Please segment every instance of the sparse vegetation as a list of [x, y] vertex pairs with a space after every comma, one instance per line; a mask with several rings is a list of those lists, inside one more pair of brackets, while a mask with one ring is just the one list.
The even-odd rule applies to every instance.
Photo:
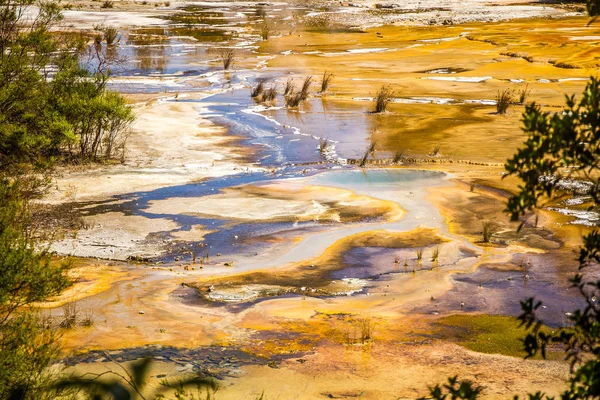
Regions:
[[373, 322], [371, 318], [362, 318], [358, 320], [360, 329], [360, 340], [362, 344], [363, 344], [373, 339]]
[[529, 84], [527, 83], [524, 88], [519, 91], [519, 104], [525, 104], [526, 100], [529, 95], [531, 91], [529, 88]]
[[[116, 369], [97, 374], [91, 372], [81, 376], [73, 376], [60, 380], [54, 384], [55, 389], [74, 391], [85, 398], [94, 399], [110, 399], [118, 400], [139, 399], [163, 399], [165, 393], [174, 391], [175, 398], [180, 399], [189, 398], [190, 393], [185, 392], [185, 388], [191, 386], [215, 390], [219, 387], [213, 379], [197, 377], [172, 383], [166, 380], [162, 381], [160, 386], [150, 394], [147, 385], [150, 369], [152, 362], [150, 357], [131, 363], [129, 370], [120, 364], [115, 363]], [[211, 399], [209, 394], [206, 399]], [[194, 397], [190, 398], [198, 400]]]
[[[525, 357], [526, 353], [523, 347], [522, 339], [527, 332], [525, 328], [521, 326], [518, 319], [510, 316], [494, 315], [488, 315], [457, 314], [445, 317], [439, 320], [442, 335], [458, 338], [459, 343], [470, 350], [482, 353], [495, 354], [500, 354], [515, 357]], [[555, 352], [552, 358], [556, 359], [560, 358], [560, 352]], [[548, 333], [552, 330], [544, 326], [544, 332]]]
[[78, 311], [77, 306], [75, 302], [71, 302], [63, 305], [63, 312], [62, 319], [60, 323], [60, 327], [66, 329], [70, 329], [74, 328], [77, 324], [78, 320]]
[[102, 9], [106, 9], [113, 8], [114, 6], [114, 2], [111, 0], [104, 0], [101, 6]]
[[[30, 163], [41, 167], [58, 160], [76, 162], [103, 161], [118, 156], [123, 149], [130, 125], [134, 119], [132, 110], [121, 95], [105, 90], [110, 74], [109, 64], [96, 45], [88, 48], [83, 36], [69, 37], [60, 39], [49, 33], [49, 25], [60, 18], [59, 10], [54, 3], [48, 3], [43, 11], [44, 19], [39, 21], [40, 27], [35, 31], [20, 30], [21, 18], [27, 14], [23, 11], [29, 3], [13, 2], [6, 8], [15, 12], [0, 16], [0, 51], [3, 55], [0, 64], [0, 111], [0, 163], [0, 169]], [[93, 72], [84, 69], [79, 59], [85, 52], [95, 64]], [[51, 75], [40, 73], [51, 66], [57, 71]], [[114, 41], [113, 30], [107, 32], [107, 40]], [[6, 50], [17, 47], [22, 50], [16, 52]]]
[[302, 93], [292, 93], [286, 97], [285, 98], [286, 103], [286, 107], [291, 108], [293, 108], [298, 107], [303, 100], [303, 96]]
[[403, 150], [399, 150], [394, 153], [393, 160], [394, 163], [397, 164], [403, 159], [404, 155], [404, 151]]
[[329, 87], [334, 76], [333, 73], [329, 73], [329, 74], [325, 71], [322, 78], [321, 84], [321, 88], [320, 93], [326, 93]]
[[257, 81], [257, 85], [252, 89], [251, 93], [251, 97], [256, 98], [258, 99], [262, 97], [263, 94], [265, 89], [265, 85], [267, 81], [266, 79], [262, 78]]
[[370, 155], [374, 155], [376, 150], [377, 144], [377, 143], [374, 139], [369, 145], [367, 149], [367, 151]]
[[359, 167], [362, 168], [366, 165], [370, 153], [367, 148], [364, 154], [359, 163]]
[[380, 88], [376, 94], [375, 100], [376, 104], [374, 113], [382, 113], [386, 111], [388, 103], [393, 95], [393, 92], [389, 86], [384, 85]]
[[429, 397], [418, 398], [418, 400], [429, 400], [433, 399], [438, 400], [444, 400], [449, 398], [453, 400], [463, 399], [466, 400], [475, 400], [480, 396], [484, 389], [483, 387], [478, 385], [471, 381], [467, 380], [459, 381], [457, 376], [448, 378], [448, 383], [441, 385], [437, 384], [433, 387], [429, 387]]
[[34, 225], [30, 216], [31, 202], [35, 193], [39, 193], [39, 180], [22, 176], [16, 180], [0, 177], [0, 272], [0, 358], [2, 366], [0, 370], [0, 398], [12, 398], [8, 395], [17, 389], [23, 394], [21, 398], [42, 399], [41, 393], [48, 377], [45, 371], [50, 362], [58, 355], [55, 333], [38, 313], [35, 304], [60, 293], [70, 284], [67, 277], [68, 263], [52, 263], [50, 254], [44, 247], [38, 247], [33, 234]]
[[309, 90], [312, 83], [312, 76], [310, 76], [305, 78], [301, 89], [299, 92], [295, 92], [295, 86], [292, 80], [290, 79], [286, 82], [286, 86], [284, 90], [284, 95], [285, 99], [286, 107], [290, 108], [294, 108], [299, 106], [301, 102], [307, 99], [309, 94]]
[[275, 100], [277, 95], [277, 90], [276, 85], [272, 87], [264, 90], [262, 97], [263, 102], [271, 102]]
[[319, 141], [319, 151], [321, 155], [325, 155], [327, 152], [329, 148], [329, 140], [326, 138], [321, 138]]
[[312, 84], [313, 80], [312, 76], [307, 76], [303, 82], [301, 90], [300, 89], [301, 100], [306, 100], [308, 97], [309, 92], [311, 84]]
[[433, 262], [437, 262], [439, 258], [439, 246], [436, 246], [433, 250], [431, 258], [432, 263]]
[[[598, 166], [597, 138], [600, 125], [598, 115], [600, 108], [600, 81], [592, 76], [584, 91], [582, 100], [577, 104], [573, 95], [567, 98], [565, 111], [554, 114], [544, 112], [534, 103], [527, 105], [523, 116], [524, 132], [528, 134], [528, 140], [505, 165], [508, 175], [515, 175], [523, 182], [519, 187], [519, 192], [509, 199], [507, 209], [514, 222], [539, 207], [544, 200], [552, 197], [566, 165], [570, 179], [578, 177], [592, 182], [590, 195], [596, 205], [600, 200], [600, 187], [597, 176]], [[597, 267], [600, 260], [600, 231], [594, 229], [583, 237], [583, 243], [579, 252], [579, 272], [570, 279], [572, 288], [577, 290], [585, 304], [584, 308], [567, 313], [568, 325], [554, 330], [547, 330], [538, 314], [540, 308], [545, 308], [541, 301], [531, 298], [521, 301], [522, 314], [518, 317], [519, 327], [527, 332], [523, 340], [519, 334], [518, 344], [525, 352], [526, 357], [548, 357], [552, 345], [560, 345], [570, 364], [570, 375], [567, 388], [558, 396], [562, 399], [587, 399], [599, 397], [600, 378], [598, 373], [600, 341], [600, 332], [598, 328], [600, 313], [596, 300], [600, 289], [600, 283], [593, 273], [584, 274], [590, 266]], [[454, 399], [478, 399], [482, 390], [473, 390], [474, 386], [467, 381], [469, 391], [451, 394]], [[600, 0], [587, 0], [587, 10], [593, 21], [600, 15]], [[449, 396], [443, 391], [448, 388], [437, 385], [429, 389], [431, 399], [442, 400]], [[538, 400], [555, 398], [541, 392], [527, 394], [528, 398]], [[462, 385], [456, 378], [452, 378], [449, 386]], [[500, 339], [505, 340], [507, 329], [500, 329]], [[490, 343], [489, 334], [485, 334], [485, 342]], [[492, 328], [497, 328], [498, 324], [494, 323]], [[469, 321], [473, 321], [473, 316], [469, 316]]]
[[260, 30], [260, 35], [263, 41], [264, 40], [268, 40], [269, 37], [272, 31], [270, 24], [266, 21], [261, 25]]
[[287, 96], [294, 93], [295, 91], [295, 85], [292, 79], [291, 78], [287, 80], [285, 85], [283, 95], [286, 96]]
[[486, 243], [490, 243], [493, 233], [491, 224], [488, 222], [484, 222], [483, 225], [483, 229], [482, 233], [483, 237], [483, 242]]
[[421, 262], [422, 260], [423, 255], [423, 251], [422, 249], [418, 249], [416, 252], [417, 261]]
[[373, 140], [367, 148], [364, 154], [359, 163], [359, 167], [361, 167], [361, 168], [365, 166], [368, 160], [368, 157], [374, 155], [376, 147], [376, 142], [374, 141]]
[[108, 26], [102, 29], [104, 39], [108, 46], [113, 45], [114, 45], [119, 33], [117, 28]]
[[233, 67], [235, 59], [235, 53], [232, 49], [228, 49], [220, 52], [220, 58], [222, 62], [223, 68], [226, 72], [227, 71]]
[[81, 326], [86, 327], [92, 327], [95, 323], [94, 315], [94, 311], [91, 309], [87, 309], [89, 310], [84, 311], [83, 316], [81, 320]]
[[511, 89], [506, 89], [502, 91], [498, 91], [496, 102], [496, 114], [504, 114], [507, 112], [508, 108], [513, 101], [513, 93]]

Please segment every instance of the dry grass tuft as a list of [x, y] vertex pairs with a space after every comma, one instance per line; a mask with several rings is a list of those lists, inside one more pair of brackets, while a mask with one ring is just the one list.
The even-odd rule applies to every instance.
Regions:
[[265, 102], [271, 102], [275, 100], [276, 98], [277, 93], [277, 89], [276, 86], [273, 86], [273, 87], [266, 89], [265, 89], [262, 97], [262, 101]]
[[299, 106], [299, 105], [303, 100], [303, 98], [302, 93], [292, 93], [285, 97], [286, 107], [290, 108], [294, 108]]
[[319, 150], [321, 155], [325, 155], [326, 154], [329, 147], [329, 140], [326, 138], [321, 138], [319, 142]]
[[234, 62], [235, 58], [235, 54], [233, 50], [224, 50], [220, 52], [220, 57], [223, 65], [223, 69], [226, 71], [233, 67]]
[[263, 78], [262, 78], [257, 81], [257, 86], [252, 89], [251, 93], [251, 97], [256, 98], [257, 98], [261, 97], [265, 89], [265, 85], [267, 81], [267, 80]]
[[295, 85], [292, 79], [291, 78], [286, 81], [286, 86], [285, 84], [283, 95], [286, 96], [287, 96], [294, 93], [295, 91]]
[[269, 37], [272, 31], [270, 24], [267, 23], [269, 22], [265, 22], [261, 25], [260, 30], [260, 35], [263, 41], [264, 40], [268, 40]]
[[77, 324], [78, 316], [78, 310], [75, 302], [64, 304], [63, 309], [63, 313], [62, 320], [60, 323], [60, 327], [66, 329], [70, 329], [74, 328]]
[[529, 84], [526, 84], [524, 88], [519, 91], [519, 104], [525, 104], [526, 100], [529, 95], [531, 91], [529, 88]]
[[333, 73], [329, 73], [329, 74], [325, 71], [322, 78], [321, 87], [320, 93], [326, 93], [328, 88], [329, 87], [334, 76]]
[[386, 111], [389, 102], [394, 93], [389, 86], [384, 85], [380, 88], [376, 94], [375, 102], [376, 101], [375, 113], [382, 113]]
[[302, 86], [302, 87], [300, 91], [301, 97], [302, 95], [302, 100], [306, 100], [308, 97], [310, 87], [313, 81], [313, 80], [312, 76], [310, 76], [306, 78], [305, 79]]
[[506, 89], [502, 91], [498, 91], [496, 102], [496, 113], [501, 115], [502, 114], [506, 114], [508, 108], [513, 101], [513, 93], [511, 89]]
[[483, 229], [482, 233], [483, 237], [483, 242], [486, 243], [490, 243], [493, 233], [491, 225], [489, 222], [484, 222], [483, 225]]

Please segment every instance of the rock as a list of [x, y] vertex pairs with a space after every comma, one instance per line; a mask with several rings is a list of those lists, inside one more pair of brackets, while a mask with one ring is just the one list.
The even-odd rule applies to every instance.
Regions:
[[141, 310], [139, 312], [140, 316], [141, 315], [145, 314], [145, 312]]

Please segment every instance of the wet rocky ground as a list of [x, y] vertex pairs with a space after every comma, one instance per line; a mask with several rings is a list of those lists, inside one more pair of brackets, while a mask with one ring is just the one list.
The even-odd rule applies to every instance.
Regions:
[[[598, 28], [587, 25], [578, 6], [467, 2], [246, 3], [115, 2], [113, 10], [98, 9], [96, 2], [75, 2], [62, 29], [93, 31], [92, 22], [103, 16], [105, 24], [119, 26], [119, 43], [101, 49], [114, 64], [110, 87], [129, 96], [139, 118], [129, 138], [129, 153], [122, 164], [60, 171], [46, 202], [75, 210], [53, 250], [60, 254], [86, 258], [77, 273], [82, 290], [73, 290], [55, 304], [75, 301], [95, 322], [63, 333], [66, 350], [76, 353], [63, 361], [78, 371], [150, 355], [181, 372], [197, 372], [223, 379], [226, 387], [217, 397], [237, 399], [264, 389], [272, 396], [306, 398], [417, 396], [443, 376], [458, 373], [484, 381], [491, 397], [503, 397], [516, 388], [538, 387], [557, 393], [565, 378], [566, 365], [556, 362], [527, 362], [511, 356], [479, 353], [464, 349], [437, 331], [436, 319], [450, 315], [519, 315], [519, 300], [534, 294], [545, 300], [544, 319], [551, 327], [564, 323], [565, 314], [582, 303], [566, 282], [575, 270], [573, 259], [578, 237], [598, 216], [585, 210], [585, 193], [567, 190], [565, 198], [529, 218], [522, 232], [504, 214], [504, 204], [517, 182], [502, 180], [502, 165], [524, 139], [518, 124], [524, 106], [515, 100], [506, 115], [495, 114], [496, 94], [508, 88], [551, 111], [560, 110], [565, 94], [580, 93], [589, 74], [597, 71]], [[298, 87], [312, 75], [308, 98], [297, 107], [286, 107], [282, 90], [290, 80]], [[252, 99], [251, 92], [262, 79], [279, 92], [272, 103]], [[393, 92], [386, 112], [374, 113], [374, 97], [383, 84]], [[330, 88], [320, 93], [323, 73], [335, 74]], [[484, 224], [491, 226], [491, 239], [482, 241]], [[224, 72], [223, 61], [231, 53], [233, 66]], [[55, 307], [49, 311], [58, 320], [65, 311]]]

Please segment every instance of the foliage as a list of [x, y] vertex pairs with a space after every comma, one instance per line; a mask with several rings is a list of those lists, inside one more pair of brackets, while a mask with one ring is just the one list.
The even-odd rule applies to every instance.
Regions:
[[[567, 96], [565, 109], [560, 113], [553, 114], [542, 112], [540, 107], [534, 103], [527, 106], [523, 116], [524, 132], [528, 134], [527, 141], [507, 163], [505, 167], [509, 175], [517, 176], [523, 183], [519, 188], [519, 192], [508, 200], [507, 212], [511, 215], [511, 220], [516, 221], [554, 195], [565, 178], [581, 179], [594, 203], [598, 205], [600, 181], [598, 177], [600, 166], [600, 81], [592, 76], [585, 89], [581, 100], [577, 103], [574, 96]], [[546, 358], [549, 344], [558, 344], [564, 347], [567, 359], [571, 364], [571, 374], [568, 387], [560, 396], [562, 400], [600, 398], [600, 306], [597, 300], [600, 293], [600, 283], [589, 270], [600, 265], [600, 232], [596, 228], [584, 236], [579, 256], [579, 271], [571, 280], [572, 287], [576, 289], [585, 303], [585, 307], [567, 314], [570, 323], [566, 326], [548, 333], [543, 327], [543, 322], [536, 313], [543, 303], [532, 297], [521, 302], [522, 313], [519, 317], [522, 326], [530, 331], [522, 342], [528, 358], [538, 355]], [[593, 23], [600, 14], [600, 0], [587, 0], [587, 9]], [[451, 398], [472, 399], [479, 397], [480, 392], [473, 394], [467, 390]], [[430, 396], [435, 399], [444, 399], [440, 385], [430, 389]], [[541, 392], [526, 395], [531, 400], [554, 399]], [[453, 377], [445, 387], [449, 392], [459, 382]]]
[[528, 138], [523, 147], [507, 162], [506, 169], [510, 175], [515, 175], [524, 183], [518, 194], [509, 200], [508, 207], [512, 220], [518, 220], [521, 215], [538, 206], [542, 200], [551, 196], [554, 192], [557, 184], [564, 178], [583, 178], [589, 182], [589, 193], [597, 203], [600, 186], [593, 176], [598, 169], [600, 158], [600, 81], [593, 76], [585, 89], [581, 100], [577, 104], [574, 96], [567, 96], [565, 109], [560, 113], [551, 114], [543, 111], [534, 103], [527, 106], [523, 116], [524, 132], [528, 134]]
[[[565, 111], [554, 114], [544, 112], [534, 103], [527, 106], [523, 117], [524, 131], [529, 135], [526, 144], [505, 164], [509, 175], [515, 175], [523, 181], [518, 193], [509, 199], [507, 210], [514, 221], [541, 205], [543, 200], [552, 198], [557, 190], [557, 185], [567, 178], [583, 179], [594, 202], [598, 203], [600, 152], [600, 81], [593, 76], [585, 89], [582, 99], [577, 103], [574, 96], [567, 97]], [[543, 304], [532, 297], [521, 302], [523, 313], [518, 317], [521, 323], [528, 331], [523, 343], [527, 357], [541, 356], [546, 358], [549, 344], [559, 344], [565, 349], [566, 358], [571, 364], [571, 375], [568, 388], [560, 395], [561, 399], [581, 399], [596, 398], [600, 396], [600, 306], [596, 300], [600, 295], [600, 281], [585, 273], [588, 268], [597, 267], [600, 262], [600, 233], [596, 228], [584, 236], [579, 258], [579, 272], [571, 280], [572, 287], [576, 289], [586, 304], [584, 309], [568, 313], [569, 325], [549, 332], [535, 313]], [[549, 399], [544, 393], [528, 394], [529, 399]], [[432, 398], [440, 398], [439, 386], [430, 390]]]
[[0, 183], [0, 376], [0, 398], [6, 398], [10, 392], [17, 391], [21, 398], [43, 398], [42, 387], [47, 376], [44, 371], [48, 364], [57, 354], [54, 332], [46, 328], [35, 312], [35, 303], [60, 293], [69, 283], [66, 275], [67, 265], [59, 265], [50, 262], [50, 255], [46, 249], [37, 249], [29, 217], [29, 199], [31, 188], [17, 181], [1, 178]]
[[419, 398], [419, 400], [425, 400], [429, 398], [437, 400], [453, 399], [451, 400], [460, 399], [473, 400], [478, 398], [483, 390], [484, 388], [468, 380], [460, 381], [455, 377], [448, 378], [448, 383], [440, 386], [439, 384], [429, 388], [430, 393], [430, 397]]
[[592, 18], [589, 23], [590, 24], [594, 22], [600, 14], [600, 0], [587, 0], [586, 2], [586, 6], [588, 14], [588, 15], [592, 17]]
[[2, 325], [0, 336], [0, 398], [23, 399], [54, 399], [58, 391], [46, 388], [55, 377], [45, 369], [59, 356], [59, 347], [56, 340], [56, 332], [48, 327], [43, 319], [33, 312], [21, 312]]
[[[58, 159], [78, 159], [82, 161], [97, 161], [111, 157], [120, 147], [116, 144], [134, 119], [133, 114], [121, 96], [106, 90], [106, 83], [110, 74], [110, 69], [99, 45], [87, 46], [85, 37], [75, 35], [59, 36], [50, 32], [51, 27], [62, 18], [57, 4], [52, 2], [39, 4], [39, 13], [32, 22], [28, 21], [27, 13], [33, 13], [34, 0], [0, 0], [0, 169], [23, 163], [45, 166]], [[86, 53], [94, 62], [94, 70], [86, 69], [80, 61]]]
[[147, 380], [152, 363], [151, 358], [145, 358], [132, 363], [129, 370], [120, 364], [115, 364], [122, 372], [109, 371], [99, 374], [88, 374], [81, 376], [74, 376], [63, 379], [53, 384], [54, 388], [61, 391], [70, 390], [76, 390], [85, 394], [88, 398], [97, 400], [108, 399], [117, 400], [144, 399], [164, 399], [164, 393], [171, 390], [175, 390], [175, 397], [179, 399], [195, 398], [192, 393], [188, 393], [185, 388], [191, 386], [216, 390], [218, 384], [212, 379], [198, 377], [183, 381], [174, 383], [163, 381], [160, 388], [149, 393], [147, 386]]
[[69, 284], [65, 276], [65, 267], [51, 263], [50, 255], [47, 249], [38, 249], [34, 240], [30, 227], [28, 208], [28, 200], [21, 183], [4, 178], [0, 178], [0, 272], [0, 324], [7, 322], [16, 311], [59, 293]]

